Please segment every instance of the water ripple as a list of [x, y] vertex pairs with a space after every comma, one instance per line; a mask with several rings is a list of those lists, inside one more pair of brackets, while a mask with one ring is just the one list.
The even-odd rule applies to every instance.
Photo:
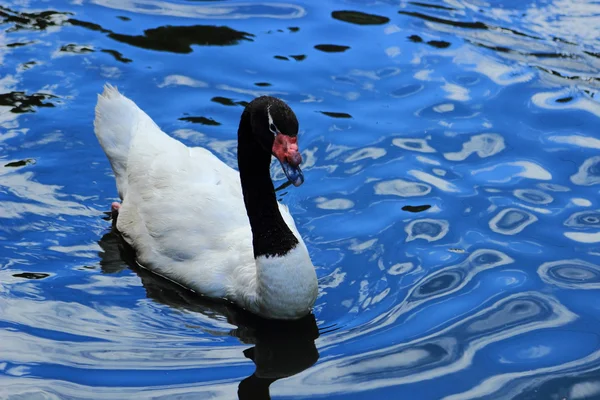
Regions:
[[514, 235], [524, 230], [525, 228], [538, 220], [536, 216], [526, 211], [514, 208], [508, 208], [499, 212], [489, 223], [490, 229], [495, 232], [507, 235]]
[[208, 19], [232, 19], [265, 18], [291, 19], [300, 18], [304, 16], [306, 12], [302, 6], [284, 3], [233, 3], [202, 5], [180, 4], [172, 3], [162, 0], [92, 0], [93, 3], [105, 7], [133, 13], [187, 18]]
[[461, 151], [452, 153], [445, 153], [444, 156], [447, 160], [454, 161], [465, 161], [471, 154], [476, 153], [480, 158], [484, 158], [492, 156], [504, 150], [505, 146], [504, 140], [501, 135], [490, 133], [485, 134], [475, 135], [470, 138], [468, 142], [464, 143]]
[[569, 289], [596, 289], [600, 288], [600, 266], [578, 259], [571, 259], [569, 260], [563, 260], [544, 263], [538, 269], [538, 274], [543, 281], [551, 285]]
[[[463, 0], [327, 3], [147, 0], [50, 2], [37, 11], [35, 2], [10, 0], [0, 7], [0, 154], [0, 346], [5, 357], [0, 364], [2, 395], [12, 398], [209, 398], [405, 397], [422, 399], [594, 397], [597, 393], [599, 326], [594, 291], [600, 287], [598, 179], [599, 54], [596, 48], [597, 7], [591, 0], [478, 4]], [[107, 79], [132, 98], [169, 134], [189, 145], [204, 146], [235, 168], [237, 123], [243, 106], [257, 95], [278, 95], [297, 113], [306, 184], [277, 191], [278, 198], [290, 208], [316, 266], [320, 289], [313, 318], [288, 328], [257, 320], [226, 303], [208, 301], [140, 270], [102, 216], [116, 196], [113, 174], [92, 133], [90, 124], [98, 90]], [[277, 187], [286, 179], [275, 162], [271, 170]]]
[[571, 180], [574, 184], [578, 185], [587, 186], [595, 185], [600, 183], [600, 156], [596, 156], [586, 159], [580, 167], [577, 173], [571, 176]]
[[[359, 355], [324, 361], [307, 373], [301, 395], [316, 395], [341, 390], [364, 391], [372, 389], [427, 381], [446, 375], [454, 374], [466, 368], [473, 363], [479, 353], [484, 353], [497, 343], [519, 337], [525, 337], [547, 329], [563, 326], [575, 320], [576, 316], [552, 297], [533, 292], [514, 295], [490, 305], [478, 312], [450, 326], [417, 339], [371, 351]], [[510, 380], [517, 379], [517, 375], [512, 375]], [[330, 375], [332, 370], [336, 371], [336, 375]]]
[[420, 219], [412, 221], [406, 226], [405, 230], [408, 235], [406, 241], [409, 242], [413, 240], [422, 239], [431, 242], [442, 239], [449, 231], [449, 221], [428, 219]]

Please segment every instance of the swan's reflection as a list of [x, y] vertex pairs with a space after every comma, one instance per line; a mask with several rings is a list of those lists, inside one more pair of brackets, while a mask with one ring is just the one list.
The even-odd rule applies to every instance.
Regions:
[[312, 366], [318, 360], [319, 355], [314, 342], [319, 335], [314, 315], [311, 314], [297, 321], [276, 321], [263, 319], [228, 303], [215, 301], [200, 296], [178, 285], [137, 266], [132, 249], [123, 241], [118, 233], [113, 230], [102, 237], [99, 244], [102, 249], [100, 264], [103, 273], [113, 273], [129, 268], [138, 274], [149, 298], [169, 306], [202, 313], [212, 318], [224, 315], [228, 322], [238, 327], [228, 332], [232, 336], [237, 337], [241, 342], [255, 346], [244, 351], [245, 357], [252, 360], [256, 367], [255, 372], [240, 382], [238, 389], [239, 400], [252, 399], [270, 399], [269, 387], [276, 380], [294, 375]]

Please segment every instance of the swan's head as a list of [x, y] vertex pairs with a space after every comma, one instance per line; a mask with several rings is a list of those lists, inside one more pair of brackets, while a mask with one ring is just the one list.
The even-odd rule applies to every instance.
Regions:
[[284, 102], [280, 99], [268, 96], [262, 96], [253, 100], [248, 106], [251, 114], [252, 128], [252, 132], [265, 151], [269, 151], [274, 156], [278, 159], [287, 178], [290, 182], [296, 186], [300, 186], [304, 181], [304, 177], [300, 167], [302, 159], [298, 146], [298, 121], [292, 109]]

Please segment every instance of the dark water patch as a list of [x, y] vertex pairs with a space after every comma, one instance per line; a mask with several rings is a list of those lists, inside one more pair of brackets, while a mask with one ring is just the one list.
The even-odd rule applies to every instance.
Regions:
[[562, 59], [576, 59], [580, 58], [577, 55], [573, 54], [567, 54], [556, 52], [529, 52], [531, 53], [523, 52], [517, 52], [518, 54], [527, 55], [539, 58]]
[[[448, 42], [440, 40], [430, 40], [425, 43], [433, 47], [440, 48], [446, 48], [450, 46], [452, 44]], [[421, 37], [415, 34], [412, 35], [407, 38], [412, 42], [415, 43], [423, 43], [424, 41]]]
[[486, 44], [466, 39], [467, 42], [476, 46], [491, 50], [502, 53], [514, 53], [515, 51], [509, 48], [503, 46], [491, 45]]
[[59, 51], [62, 52], [77, 54], [81, 54], [94, 52], [95, 51], [91, 48], [87, 47], [83, 45], [72, 44], [68, 44], [61, 47]]
[[162, 51], [185, 54], [192, 52], [192, 45], [207, 46], [222, 46], [235, 45], [243, 41], [253, 41], [254, 35], [249, 33], [235, 30], [225, 26], [198, 25], [190, 26], [174, 26], [169, 25], [156, 28], [144, 30], [144, 35], [129, 35], [114, 33], [107, 35], [112, 39], [138, 47], [151, 50]]
[[229, 106], [233, 106], [237, 105], [236, 102], [229, 98], [218, 96], [211, 98], [211, 101], [218, 103], [222, 105]]
[[299, 31], [301, 29], [298, 27], [288, 27], [288, 29], [290, 32], [295, 33]]
[[560, 103], [567, 103], [573, 100], [573, 97], [571, 96], [566, 96], [568, 97], [559, 98], [555, 100], [555, 102]]
[[21, 91], [17, 92], [12, 92], [0, 94], [0, 106], [8, 106], [13, 107], [10, 112], [17, 113], [21, 113], [34, 112], [34, 107], [54, 107], [56, 105], [46, 100], [58, 98], [58, 97], [50, 94], [36, 93], [29, 95]]
[[468, 29], [487, 30], [500, 31], [509, 32], [516, 35], [537, 40], [541, 40], [542, 38], [524, 33], [517, 30], [513, 29], [490, 25], [478, 21], [476, 22], [468, 22], [445, 19], [417, 12], [403, 11], [398, 11], [399, 14], [415, 17], [428, 21], [446, 25], [450, 25], [455, 27]]
[[10, 162], [4, 165], [6, 167], [13, 167], [13, 168], [26, 166], [27, 165], [31, 165], [36, 163], [35, 159], [23, 159], [25, 160], [13, 161], [15, 162]]
[[588, 55], [596, 58], [600, 58], [600, 53], [587, 51], [584, 50], [583, 52]]
[[351, 114], [339, 112], [334, 112], [320, 111], [320, 113], [333, 118], [352, 118]]
[[33, 61], [29, 61], [29, 62], [24, 63], [20, 65], [20, 68], [23, 70], [27, 70], [31, 68], [35, 65], [37, 65], [37, 62]]
[[427, 44], [433, 47], [439, 48], [442, 49], [450, 47], [451, 43], [447, 42], [448, 41], [434, 40], [430, 40], [432, 41], [428, 41]]
[[20, 42], [10, 43], [6, 45], [6, 47], [13, 48], [26, 46], [32, 44], [36, 43], [32, 41], [28, 41], [30, 42]]
[[28, 279], [33, 280], [37, 280], [46, 278], [50, 276], [50, 274], [44, 273], [22, 272], [24, 273], [13, 274], [12, 276], [14, 277]]
[[432, 207], [430, 206], [432, 205], [428, 205], [412, 206], [408, 205], [402, 207], [402, 210], [414, 213], [417, 213], [425, 211]]
[[272, 86], [272, 84], [267, 82], [257, 82], [253, 84], [256, 86], [263, 87], [267, 87]]
[[127, 63], [132, 62], [132, 60], [123, 56], [121, 53], [115, 50], [107, 49], [103, 49], [100, 51], [111, 55], [116, 59], [114, 60], [116, 60], [120, 62]]
[[552, 41], [564, 44], [576, 46], [577, 44], [576, 42], [572, 42], [568, 40], [562, 38], [556, 37], [552, 37]]
[[185, 117], [179, 118], [179, 120], [188, 122], [192, 123], [196, 123], [204, 125], [213, 126], [218, 126], [222, 124], [210, 118], [202, 117], [203, 116], [197, 117], [191, 116], [193, 117]]
[[44, 30], [50, 27], [60, 25], [60, 19], [55, 16], [61, 16], [74, 15], [71, 13], [67, 13], [49, 10], [45, 11], [32, 13], [20, 12], [15, 11], [3, 6], [0, 6], [0, 24], [13, 24], [13, 26], [6, 31], [9, 32], [13, 32], [23, 30]]
[[297, 61], [303, 61], [308, 56], [304, 55], [291, 55], [290, 57]]
[[390, 20], [389, 18], [382, 16], [355, 11], [347, 11], [336, 11], [332, 12], [332, 18], [342, 21], [354, 24], [361, 25], [380, 25], [388, 23]]
[[456, 10], [453, 8], [444, 6], [433, 4], [424, 3], [418, 2], [407, 2], [410, 4], [422, 7], [430, 8], [435, 9], [447, 10], [451, 11]]
[[472, 29], [478, 29], [485, 30], [489, 29], [487, 25], [481, 22], [464, 22], [460, 21], [448, 20], [424, 14], [418, 12], [402, 11], [398, 11], [399, 14], [420, 18], [427, 21], [463, 28]]
[[280, 60], [289, 61], [289, 58], [285, 57], [286, 56], [277, 55], [275, 56], [274, 57], [274, 58]]
[[[591, 81], [600, 82], [600, 78], [593, 76], [567, 75], [566, 73], [557, 71], [549, 68], [544, 67], [537, 65], [533, 65], [533, 67], [552, 75], [560, 78], [565, 79], [572, 81], [580, 81], [585, 83], [589, 83]], [[591, 92], [584, 90], [588, 95]]]
[[341, 45], [327, 44], [321, 44], [313, 46], [316, 49], [324, 52], [333, 53], [340, 52], [344, 52], [351, 48], [348, 46]]
[[232, 99], [224, 97], [218, 96], [211, 98], [211, 101], [227, 106], [234, 106], [239, 105], [245, 107], [249, 104], [248, 102], [244, 101], [235, 101]]
[[123, 21], [131, 21], [131, 18], [124, 16], [117, 16], [117, 18]]
[[81, 27], [90, 30], [105, 33], [113, 33], [109, 30], [105, 29], [99, 25], [97, 24], [72, 18], [71, 18], [66, 21], [71, 25]]

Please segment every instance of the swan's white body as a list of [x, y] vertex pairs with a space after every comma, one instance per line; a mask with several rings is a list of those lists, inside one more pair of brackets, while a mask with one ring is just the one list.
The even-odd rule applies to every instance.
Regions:
[[251, 230], [246, 212], [238, 173], [204, 148], [190, 148], [166, 134], [132, 101], [119, 93], [117, 89], [108, 85], [99, 97], [95, 112], [95, 133], [110, 162], [116, 178], [117, 188], [122, 201], [117, 221], [117, 228], [127, 242], [135, 249], [138, 262], [146, 268], [199, 293], [215, 298], [226, 298], [255, 313], [269, 318], [292, 319], [301, 317], [309, 312], [317, 296], [316, 274], [305, 245], [287, 208], [278, 203], [281, 215], [300, 243], [285, 256], [254, 259]]

